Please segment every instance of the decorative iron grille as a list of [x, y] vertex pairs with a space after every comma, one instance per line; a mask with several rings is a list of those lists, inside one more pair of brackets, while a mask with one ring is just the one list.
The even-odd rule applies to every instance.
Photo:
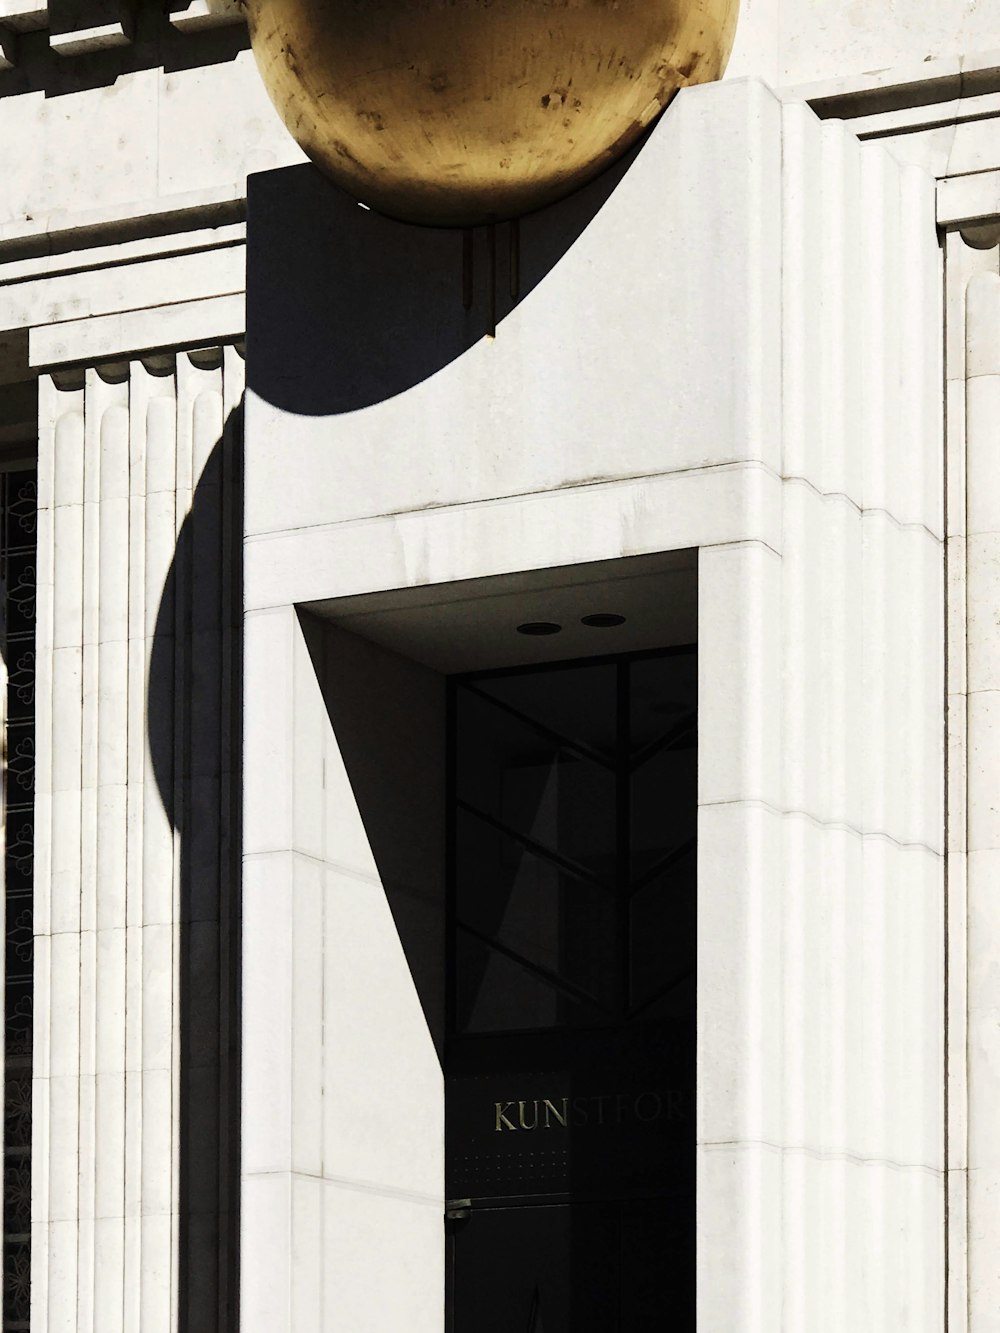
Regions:
[[4, 884], [5, 917], [3, 1268], [2, 1330], [29, 1330], [30, 1324], [31, 1103], [33, 991], [33, 889], [35, 737], [35, 634], [37, 485], [34, 470], [0, 474], [0, 570], [3, 623], [0, 633], [7, 674], [4, 737], [4, 805], [5, 827]]

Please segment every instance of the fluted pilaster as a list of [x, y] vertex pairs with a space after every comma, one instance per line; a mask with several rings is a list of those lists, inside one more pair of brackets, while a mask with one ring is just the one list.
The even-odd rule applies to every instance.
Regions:
[[40, 387], [39, 687], [38, 862], [36, 881], [35, 1175], [33, 1209], [33, 1319], [48, 1330], [213, 1330], [234, 1326], [232, 1215], [236, 1078], [236, 801], [239, 587], [231, 527], [238, 518], [242, 358], [229, 347], [88, 369], [82, 377], [43, 377]]
[[[952, 890], [966, 911], [967, 1012], [963, 1013], [966, 1063], [965, 1098], [955, 1109], [956, 1126], [964, 1130], [955, 1166], [964, 1172], [967, 1213], [967, 1306], [971, 1333], [987, 1333], [1000, 1328], [1000, 1262], [998, 1256], [997, 1194], [1000, 1189], [1000, 1134], [997, 1129], [996, 1102], [1000, 1076], [1000, 997], [996, 969], [998, 928], [1000, 924], [1000, 819], [997, 814], [996, 783], [1000, 752], [1000, 657], [997, 626], [1000, 621], [1000, 495], [997, 466], [1000, 437], [1000, 281], [996, 251], [979, 257], [980, 271], [968, 281], [965, 294], [964, 417], [965, 432], [964, 477], [965, 515], [955, 546], [961, 546], [963, 581], [956, 584], [965, 621], [964, 681], [956, 680], [956, 703], [961, 703], [966, 765], [956, 766], [956, 784], [963, 773], [967, 784], [958, 808], [964, 816], [962, 828], [954, 828], [956, 871]], [[962, 993], [956, 989], [954, 1009], [960, 1010]]]
[[[782, 226], [781, 549], [747, 545], [701, 550], [701, 710], [702, 820], [700, 827], [701, 954], [701, 1198], [721, 1221], [700, 1250], [700, 1311], [709, 1324], [750, 1330], [937, 1329], [944, 1298], [944, 761], [944, 517], [939, 274], [931, 182], [875, 146], [862, 146], [839, 121], [819, 124], [806, 106], [783, 108]], [[719, 1036], [739, 1032], [738, 1053]], [[733, 673], [740, 677], [739, 706], [733, 707]]]

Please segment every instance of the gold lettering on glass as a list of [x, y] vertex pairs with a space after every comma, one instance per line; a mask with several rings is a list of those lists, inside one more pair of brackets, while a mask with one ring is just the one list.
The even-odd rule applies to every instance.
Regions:
[[505, 1102], [507, 1103], [495, 1102], [496, 1114], [496, 1122], [495, 1126], [496, 1132], [502, 1132], [503, 1128], [513, 1131], [517, 1129], [516, 1125], [509, 1120], [505, 1113], [509, 1108], [513, 1106], [513, 1102]]
[[543, 1102], [544, 1120], [544, 1127], [549, 1128], [551, 1124], [550, 1115], [561, 1127], [566, 1128], [568, 1124], [569, 1104], [569, 1098], [564, 1096], [561, 1100], [562, 1104], [561, 1112], [552, 1101], [546, 1098]]
[[675, 1089], [662, 1093], [648, 1090], [637, 1094], [621, 1093], [495, 1102], [495, 1132], [575, 1127], [621, 1125], [631, 1122], [648, 1125], [665, 1117], [669, 1121], [685, 1119], [684, 1093]]
[[[538, 1120], [538, 1102], [535, 1100], [529, 1103], [524, 1101], [519, 1101], [519, 1122], [521, 1130], [533, 1130], [537, 1128]], [[530, 1124], [526, 1123], [525, 1116], [525, 1106], [533, 1106], [534, 1116]]]

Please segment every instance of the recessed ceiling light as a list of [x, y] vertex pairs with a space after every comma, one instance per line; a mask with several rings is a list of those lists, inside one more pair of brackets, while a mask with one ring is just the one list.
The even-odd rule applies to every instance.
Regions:
[[524, 622], [516, 628], [518, 633], [530, 636], [540, 636], [556, 634], [561, 631], [562, 627], [558, 624], [550, 622]]
[[581, 617], [581, 623], [586, 626], [597, 628], [610, 628], [619, 626], [624, 623], [626, 618], [620, 614], [608, 613], [596, 613]]

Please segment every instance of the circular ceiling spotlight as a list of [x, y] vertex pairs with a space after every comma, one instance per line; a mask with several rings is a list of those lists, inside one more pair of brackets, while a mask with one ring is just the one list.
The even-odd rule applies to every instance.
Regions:
[[542, 636], [555, 634], [561, 632], [562, 627], [558, 624], [550, 622], [526, 622], [516, 627], [518, 633], [530, 636]]
[[581, 623], [586, 626], [596, 628], [610, 628], [619, 626], [625, 623], [626, 618], [620, 614], [608, 613], [596, 613], [581, 617]]

